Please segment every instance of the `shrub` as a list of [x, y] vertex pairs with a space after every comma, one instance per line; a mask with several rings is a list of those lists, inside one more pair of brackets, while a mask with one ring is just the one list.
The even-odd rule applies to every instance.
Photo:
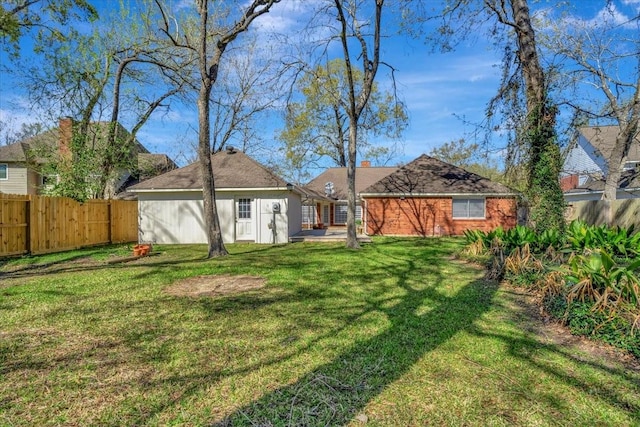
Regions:
[[527, 227], [517, 226], [509, 230], [498, 228], [487, 233], [476, 230], [465, 231], [469, 249], [467, 253], [489, 255], [487, 277], [494, 279], [506, 278], [514, 284], [532, 289], [539, 295], [549, 313], [565, 322], [573, 333], [591, 335], [601, 340], [632, 351], [636, 356], [640, 356], [640, 275], [640, 233], [634, 233], [634, 228], [609, 228], [605, 226], [589, 226], [583, 221], [577, 220], [570, 223], [564, 236], [556, 230], [547, 230], [537, 234]]

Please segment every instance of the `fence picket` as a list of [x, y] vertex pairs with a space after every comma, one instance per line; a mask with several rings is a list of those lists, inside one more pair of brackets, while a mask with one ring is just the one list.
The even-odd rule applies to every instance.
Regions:
[[136, 242], [138, 238], [137, 201], [111, 200], [90, 200], [84, 203], [80, 203], [68, 198], [56, 197], [0, 194], [0, 257], [19, 255], [30, 253], [36, 254], [65, 251], [82, 247], [114, 243]]

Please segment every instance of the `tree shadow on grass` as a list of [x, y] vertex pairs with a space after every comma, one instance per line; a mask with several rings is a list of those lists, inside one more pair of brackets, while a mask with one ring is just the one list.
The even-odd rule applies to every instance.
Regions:
[[419, 359], [451, 338], [459, 332], [472, 326], [475, 320], [490, 308], [498, 284], [480, 280], [471, 282], [462, 287], [455, 295], [447, 296], [441, 291], [442, 279], [424, 286], [414, 286], [406, 281], [413, 270], [411, 261], [404, 272], [394, 272], [399, 279], [398, 285], [406, 292], [400, 301], [370, 300], [367, 311], [378, 311], [386, 316], [390, 326], [384, 332], [369, 339], [355, 343], [350, 349], [336, 357], [333, 361], [315, 369], [290, 385], [284, 386], [269, 393], [213, 424], [217, 426], [248, 425], [343, 425], [356, 417], [371, 400], [410, 369]]

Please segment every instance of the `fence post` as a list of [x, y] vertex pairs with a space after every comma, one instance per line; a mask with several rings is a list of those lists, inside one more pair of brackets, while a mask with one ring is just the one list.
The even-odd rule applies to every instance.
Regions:
[[107, 203], [108, 217], [108, 238], [109, 244], [113, 244], [113, 223], [114, 225], [113, 216], [112, 202], [110, 198]]
[[25, 218], [27, 222], [25, 233], [25, 249], [27, 254], [30, 255], [31, 253], [31, 232], [32, 228], [31, 223], [32, 223], [31, 212], [31, 204], [32, 202], [31, 195], [29, 195], [26, 201], [25, 212]]

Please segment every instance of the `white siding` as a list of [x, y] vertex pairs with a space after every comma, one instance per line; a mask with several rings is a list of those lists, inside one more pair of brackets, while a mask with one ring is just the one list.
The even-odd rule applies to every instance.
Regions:
[[8, 180], [0, 180], [0, 192], [7, 194], [29, 194], [28, 187], [28, 169], [24, 166], [13, 163], [7, 163], [8, 167]]
[[206, 237], [203, 224], [203, 207], [201, 195], [193, 193], [174, 194], [164, 193], [156, 193], [154, 194], [139, 194], [139, 216], [138, 220], [139, 226], [139, 241], [155, 243], [206, 243]]
[[[299, 195], [290, 192], [274, 191], [260, 192], [257, 202], [259, 213], [257, 228], [258, 231], [256, 239], [256, 243], [287, 243], [291, 235], [291, 229], [297, 230], [293, 234], [301, 231], [301, 219], [300, 215], [301, 207], [301, 200]], [[280, 203], [280, 212], [274, 212], [273, 203]], [[275, 231], [268, 226], [275, 220]]]
[[302, 231], [302, 201], [299, 195], [292, 193], [288, 194], [288, 207], [287, 211], [288, 223], [288, 237], [296, 234]]
[[606, 175], [606, 167], [604, 160], [587, 140], [581, 135], [580, 136], [576, 144], [569, 152], [565, 160], [563, 168], [563, 176], [575, 174], [582, 175], [586, 175], [599, 172]]
[[[156, 193], [139, 193], [139, 241], [170, 244], [185, 243], [207, 243], [203, 215], [203, 205], [201, 192], [158, 192]], [[218, 191], [216, 195], [216, 202], [224, 243], [235, 242], [235, 225], [236, 221], [235, 204], [236, 197], [251, 198], [254, 202], [256, 212], [255, 217], [256, 243], [274, 243], [274, 234], [276, 243], [287, 243], [290, 233], [294, 234], [301, 230], [300, 215], [300, 197], [296, 194], [281, 191], [247, 192], [240, 191], [224, 192]], [[273, 202], [280, 203], [280, 212], [273, 212]], [[268, 225], [275, 219], [275, 233]], [[290, 214], [295, 218], [292, 224], [288, 218]]]

